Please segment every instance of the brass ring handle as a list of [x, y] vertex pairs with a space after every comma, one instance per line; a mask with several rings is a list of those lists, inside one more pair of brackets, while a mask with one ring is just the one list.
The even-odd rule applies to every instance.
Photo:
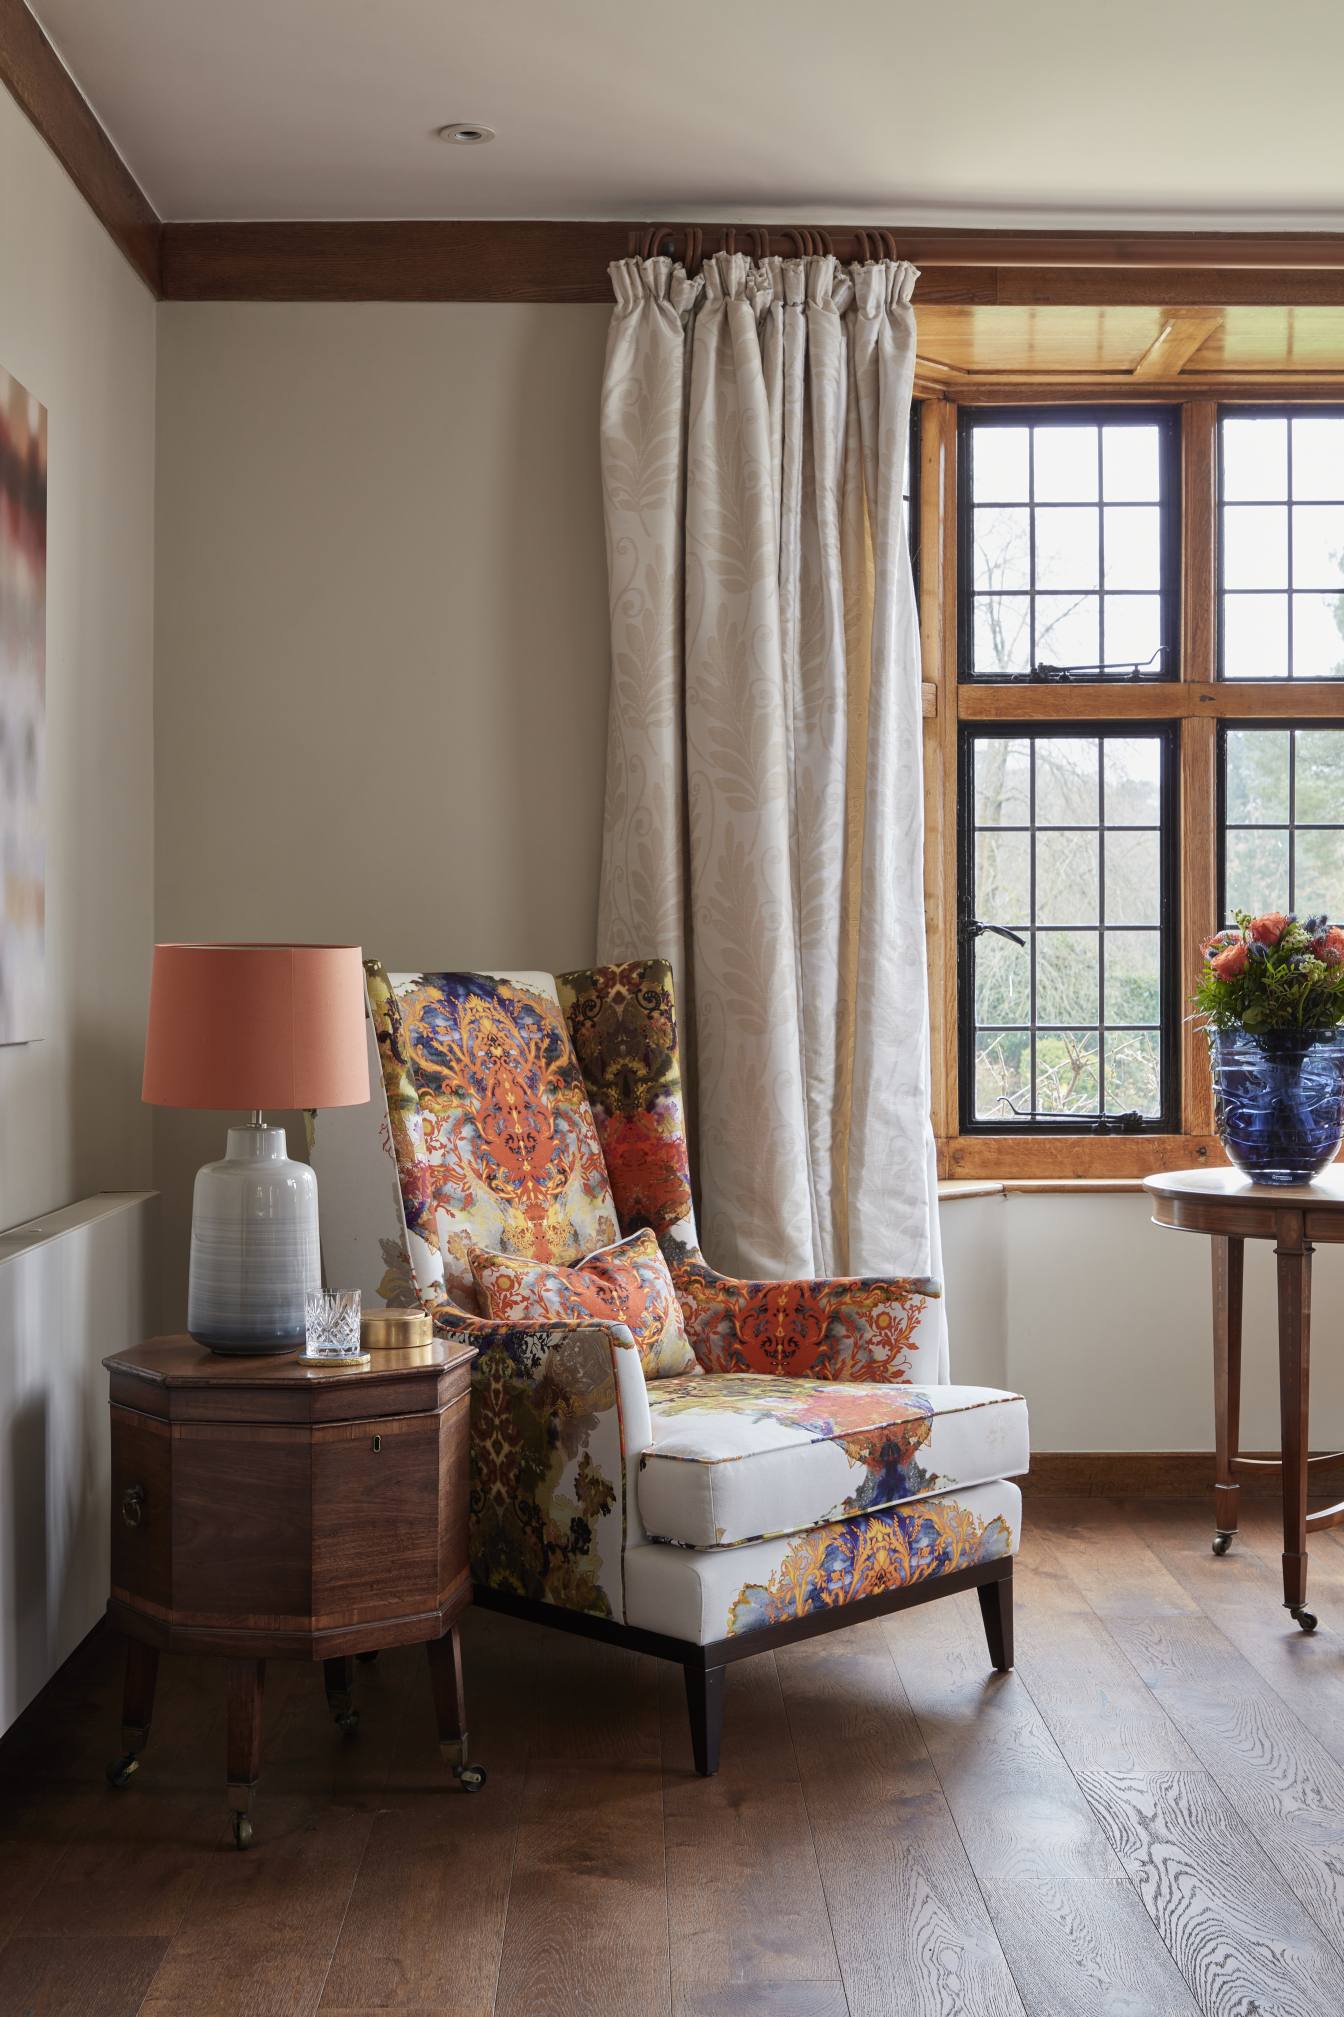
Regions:
[[121, 1503], [122, 1519], [128, 1527], [136, 1527], [141, 1523], [146, 1494], [143, 1486], [137, 1484], [129, 1487], [123, 1492]]

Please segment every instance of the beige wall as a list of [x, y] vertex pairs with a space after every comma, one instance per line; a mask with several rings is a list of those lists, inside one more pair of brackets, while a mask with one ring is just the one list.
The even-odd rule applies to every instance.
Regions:
[[153, 933], [152, 657], [155, 304], [8, 93], [0, 89], [0, 362], [49, 408], [49, 467], [47, 654], [47, 1033], [41, 1042], [0, 1048], [0, 1228], [33, 1217], [99, 1188], [138, 1188], [150, 1183], [151, 1126], [138, 1098], [144, 1006]]
[[[156, 753], [158, 935], [354, 940], [392, 965], [564, 968], [592, 956], [600, 834], [608, 648], [596, 433], [607, 312], [602, 307], [169, 304], [160, 309]], [[192, 1170], [223, 1147], [223, 1117], [164, 1113], [156, 1121], [156, 1177], [163, 1191], [169, 1321], [182, 1314]]]

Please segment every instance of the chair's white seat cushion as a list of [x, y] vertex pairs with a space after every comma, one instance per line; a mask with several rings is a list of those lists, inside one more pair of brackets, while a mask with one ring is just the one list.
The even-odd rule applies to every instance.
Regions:
[[637, 1504], [648, 1535], [694, 1548], [730, 1547], [788, 1534], [1027, 1471], [1029, 1458], [1027, 1411], [1023, 1397], [982, 1387], [812, 1381], [752, 1374], [727, 1374], [659, 1380], [649, 1385], [653, 1446], [640, 1457]]
[[822, 1610], [833, 1610], [1015, 1554], [1020, 1537], [1021, 1495], [1016, 1485], [1006, 1480], [917, 1501], [805, 1532], [736, 1548], [694, 1549], [650, 1543], [627, 1548], [624, 1556], [625, 1620], [630, 1625], [695, 1644], [705, 1644], [791, 1622]]

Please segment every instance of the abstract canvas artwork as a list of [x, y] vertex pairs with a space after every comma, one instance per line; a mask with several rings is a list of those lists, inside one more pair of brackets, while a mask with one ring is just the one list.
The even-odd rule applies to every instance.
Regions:
[[28, 1041], [43, 1035], [45, 942], [44, 775], [47, 416], [44, 406], [0, 366], [0, 1045]]

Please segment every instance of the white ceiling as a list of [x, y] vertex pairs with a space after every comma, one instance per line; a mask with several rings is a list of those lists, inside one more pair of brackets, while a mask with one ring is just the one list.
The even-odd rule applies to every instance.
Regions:
[[[34, 0], [34, 9], [156, 208], [169, 219], [423, 217], [669, 218], [995, 225], [1337, 228], [1344, 226], [1344, 144], [1340, 114], [1344, 11], [1336, 0], [1015, 0], [957, 0], [941, 9], [895, 0], [409, 0]], [[495, 125], [499, 138], [483, 149], [449, 147], [429, 136], [454, 119]]]

